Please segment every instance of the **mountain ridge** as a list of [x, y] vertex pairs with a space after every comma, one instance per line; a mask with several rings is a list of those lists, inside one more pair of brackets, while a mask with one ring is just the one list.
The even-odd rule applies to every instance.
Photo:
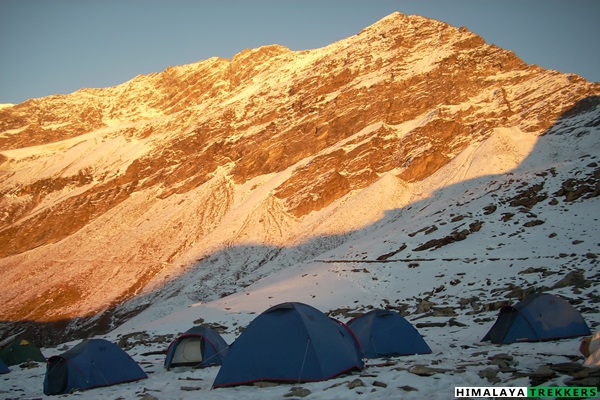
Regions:
[[[583, 123], [595, 127], [600, 86], [577, 77], [526, 65], [512, 53], [492, 45], [467, 30], [436, 21], [395, 13], [349, 38], [320, 49], [295, 52], [275, 44], [242, 52], [230, 60], [214, 58], [136, 78], [109, 89], [83, 89], [70, 95], [51, 96], [0, 109], [0, 207], [0, 265], [9, 272], [0, 279], [6, 290], [0, 297], [7, 305], [0, 318], [8, 323], [26, 320], [48, 323], [76, 318], [97, 318], [130, 300], [134, 303], [164, 285], [178, 287], [178, 277], [196, 269], [207, 276], [218, 274], [209, 264], [219, 256], [232, 259], [247, 246], [264, 247], [246, 258], [250, 266], [217, 264], [239, 283], [250, 284], [261, 275], [253, 273], [276, 258], [282, 247], [300, 245], [291, 259], [300, 261], [342, 242], [355, 228], [375, 223], [388, 209], [400, 209], [446, 182], [433, 183], [432, 176], [468, 153], [473, 146], [512, 137], [531, 143], [544, 134], [569, 131], [561, 122], [572, 121], [575, 131], [581, 128], [576, 116], [591, 114]], [[491, 166], [478, 165], [478, 174], [506, 172], [528, 156], [509, 140], [505, 159]], [[380, 190], [393, 197], [378, 201], [367, 192]], [[361, 194], [370, 199], [368, 210], [361, 211]], [[222, 294], [227, 294], [229, 277], [221, 277]], [[487, 152], [491, 157], [501, 145], [497, 143]], [[22, 274], [31, 286], [23, 291]], [[303, 255], [306, 242], [315, 247]], [[344, 222], [341, 210], [353, 216]], [[213, 294], [199, 293], [198, 298], [210, 298]], [[209, 285], [199, 285], [207, 293]]]

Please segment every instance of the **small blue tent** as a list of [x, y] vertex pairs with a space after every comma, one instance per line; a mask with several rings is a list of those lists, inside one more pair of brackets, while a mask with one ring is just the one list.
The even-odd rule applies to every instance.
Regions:
[[10, 370], [6, 364], [5, 364], [1, 358], [0, 359], [0, 374], [4, 374], [10, 372]]
[[132, 358], [123, 350], [115, 344], [102, 339], [87, 339], [60, 355], [48, 358], [47, 368], [43, 386], [44, 395], [52, 395], [69, 393], [75, 390], [85, 390], [97, 387], [106, 386], [148, 378], [146, 374]]
[[361, 346], [363, 353], [366, 358], [375, 358], [389, 356], [393, 356], [417, 354], [430, 354], [431, 350], [417, 330], [404, 318], [397, 312], [379, 309], [373, 310], [348, 322], [348, 326], [355, 334]]
[[164, 365], [167, 370], [172, 367], [183, 366], [190, 366], [205, 367], [215, 365], [221, 365], [227, 353], [228, 347], [226, 342], [217, 331], [209, 327], [203, 326], [195, 326], [185, 332], [172, 342], [168, 348]]
[[364, 367], [358, 343], [350, 330], [343, 325], [333, 320], [315, 308], [301, 303], [291, 302], [273, 306], [254, 319], [231, 346], [213, 384], [214, 388], [238, 385], [261, 381], [297, 382], [322, 381], [356, 368], [360, 369]]
[[499, 312], [498, 318], [490, 330], [482, 340], [498, 344], [507, 344], [520, 341], [542, 341], [591, 335], [589, 328], [580, 313], [564, 299], [551, 294], [538, 293], [528, 296], [513, 306], [503, 307]]

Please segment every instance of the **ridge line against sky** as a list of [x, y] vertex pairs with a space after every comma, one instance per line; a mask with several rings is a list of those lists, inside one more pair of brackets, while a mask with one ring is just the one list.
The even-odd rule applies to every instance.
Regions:
[[463, 26], [484, 38], [487, 42], [512, 51], [526, 62], [566, 73], [575, 73], [590, 81], [600, 82], [600, 54], [597, 43], [600, 38], [600, 1], [596, 0], [395, 0], [223, 0], [52, 0], [0, 0], [0, 103], [19, 103], [31, 98], [71, 93], [81, 88], [116, 86], [140, 74], [159, 72], [171, 66], [193, 63], [215, 56], [229, 58], [245, 49], [271, 44], [278, 44], [296, 50], [320, 48], [355, 34], [395, 11], [409, 15], [414, 14], [446, 22], [456, 27]]

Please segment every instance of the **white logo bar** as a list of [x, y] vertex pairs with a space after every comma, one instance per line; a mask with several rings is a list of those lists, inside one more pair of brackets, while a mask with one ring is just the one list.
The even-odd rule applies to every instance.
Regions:
[[499, 398], [506, 397], [513, 398], [528, 397], [528, 387], [499, 387], [455, 387], [455, 392], [454, 394], [455, 398]]

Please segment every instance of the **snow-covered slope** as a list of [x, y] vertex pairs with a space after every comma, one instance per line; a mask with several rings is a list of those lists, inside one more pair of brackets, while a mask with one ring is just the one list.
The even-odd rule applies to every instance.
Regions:
[[[367, 189], [332, 204], [302, 221], [307, 232], [304, 238], [288, 244], [246, 242], [208, 256], [197, 263], [213, 266], [191, 270], [185, 277], [173, 281], [169, 290], [155, 292], [145, 310], [103, 337], [121, 343], [149, 374], [149, 380], [97, 389], [80, 394], [85, 397], [130, 397], [165, 398], [253, 399], [307, 396], [316, 399], [364, 398], [373, 399], [451, 399], [457, 386], [499, 386], [568, 385], [574, 377], [565, 368], [584, 361], [578, 352], [579, 339], [497, 346], [480, 340], [490, 328], [501, 305], [513, 303], [527, 293], [543, 291], [560, 295], [581, 311], [592, 331], [600, 327], [599, 301], [600, 275], [598, 267], [599, 240], [598, 223], [600, 164], [598, 104], [561, 120], [542, 137], [511, 129], [498, 129], [483, 142], [468, 146], [449, 163], [417, 185], [403, 182], [391, 171]], [[288, 300], [307, 303], [343, 321], [373, 308], [391, 308], [402, 312], [418, 329], [434, 352], [430, 354], [367, 361], [365, 370], [344, 375], [323, 382], [210, 389], [219, 367], [202, 369], [176, 368], [166, 372], [160, 353], [174, 336], [201, 322], [218, 328], [231, 344], [249, 322], [268, 307]], [[3, 377], [5, 392], [27, 398], [40, 396], [44, 366], [18, 369]], [[265, 235], [259, 223], [243, 227], [249, 236]], [[231, 203], [257, 208], [258, 204], [250, 195]], [[46, 356], [63, 352], [64, 345], [43, 349]], [[219, 272], [240, 268], [240, 276]], [[284, 231], [285, 223], [272, 221]], [[320, 230], [318, 234], [307, 234], [313, 229]], [[269, 218], [264, 212], [255, 218]]]
[[[546, 290], [563, 295], [581, 308], [592, 326], [597, 325], [598, 181], [600, 86], [577, 77], [526, 65], [508, 51], [486, 44], [473, 33], [419, 17], [393, 14], [356, 35], [321, 49], [296, 53], [277, 45], [244, 51], [231, 60], [212, 59], [137, 78], [113, 88], [81, 90], [71, 95], [36, 99], [0, 110], [0, 269], [1, 330], [3, 339], [21, 331], [48, 347], [47, 356], [60, 351], [52, 345], [79, 337], [105, 333], [113, 340], [143, 330], [153, 340], [185, 330], [197, 320], [223, 325], [230, 343], [252, 318], [271, 305], [290, 300], [308, 303], [343, 320], [370, 307], [392, 307], [403, 311], [414, 322], [444, 322], [444, 328], [424, 327], [422, 332], [435, 350], [432, 356], [395, 361], [395, 365], [378, 370], [391, 392], [407, 381], [419, 391], [401, 396], [429, 397], [452, 382], [478, 382], [484, 359], [477, 344], [501, 302], [514, 300], [529, 290]], [[159, 356], [141, 356], [165, 343], [137, 344], [132, 350], [154, 373], [148, 381], [126, 387], [96, 392], [129, 398], [144, 387], [161, 392], [158, 398], [187, 397], [175, 379], [178, 375], [161, 370]], [[453, 369], [445, 378], [422, 380], [399, 368], [406, 362]], [[212, 391], [216, 398], [281, 396], [290, 388], [280, 387], [263, 392], [253, 388]], [[517, 346], [526, 369], [538, 365], [549, 348]], [[347, 398], [348, 387], [323, 391], [331, 383], [317, 383], [310, 390], [322, 398]], [[214, 370], [186, 371], [181, 377], [202, 377], [201, 388], [209, 389]], [[576, 355], [574, 340], [556, 345], [561, 354]], [[36, 387], [24, 388], [19, 378], [11, 388], [35, 397]], [[38, 370], [18, 372], [23, 379], [40, 379]], [[390, 398], [390, 392], [377, 388], [372, 396]], [[457, 356], [466, 367], [457, 372]], [[450, 317], [467, 326], [452, 326]]]

